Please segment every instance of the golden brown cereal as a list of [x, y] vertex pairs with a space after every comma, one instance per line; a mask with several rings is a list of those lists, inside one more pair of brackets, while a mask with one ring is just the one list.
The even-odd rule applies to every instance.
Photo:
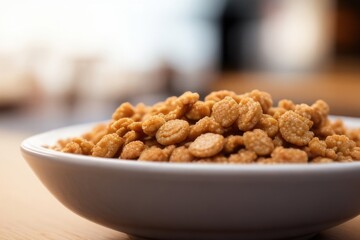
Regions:
[[108, 133], [116, 133], [120, 136], [122, 137], [128, 130], [128, 126], [134, 122], [131, 118], [122, 118], [115, 121], [111, 124], [110, 125], [108, 129]]
[[169, 158], [176, 147], [175, 145], [169, 145], [164, 148], [163, 149], [164, 153], [166, 153]]
[[318, 126], [322, 124], [323, 121], [327, 120], [327, 117], [329, 113], [330, 109], [327, 103], [322, 100], [318, 100], [313, 104], [310, 106], [314, 109], [313, 113], [312, 118], [311, 120], [314, 122], [314, 126]]
[[155, 147], [151, 147], [144, 150], [139, 157], [139, 160], [146, 161], [164, 162], [167, 162], [168, 160], [168, 155], [160, 148], [153, 146]]
[[222, 135], [211, 133], [205, 133], [196, 138], [194, 142], [190, 144], [189, 149], [190, 152], [193, 156], [201, 158], [211, 157], [215, 155], [220, 152], [223, 148], [224, 144], [224, 138]]
[[213, 105], [212, 111], [212, 115], [217, 122], [223, 127], [228, 127], [232, 125], [237, 119], [239, 115], [239, 107], [238, 103], [231, 97], [227, 96], [225, 98], [217, 102]]
[[205, 101], [213, 101], [217, 102], [223, 99], [228, 96], [234, 98], [232, 99], [237, 99], [238, 97], [238, 96], [235, 92], [226, 90], [222, 90], [218, 91], [212, 92], [205, 97]]
[[314, 115], [314, 111], [312, 107], [311, 107], [306, 104], [300, 104], [295, 106], [294, 112], [304, 117], [309, 119], [310, 120], [311, 120], [313, 115]]
[[83, 138], [89, 141], [90, 141], [95, 144], [99, 141], [100, 141], [101, 138], [107, 134], [107, 125], [102, 123], [97, 125], [91, 130], [92, 131], [86, 133], [82, 135]]
[[333, 149], [336, 153], [341, 153], [341, 155], [348, 156], [349, 156], [352, 149], [356, 146], [354, 141], [350, 140], [347, 136], [343, 135], [334, 135], [326, 137], [325, 141], [327, 146], [327, 148]]
[[91, 142], [83, 138], [79, 137], [77, 138], [73, 138], [72, 141], [73, 142], [78, 144], [81, 150], [81, 154], [88, 155], [90, 155], [94, 146], [95, 145]]
[[236, 151], [242, 146], [244, 146], [244, 141], [242, 136], [238, 135], [231, 135], [225, 138], [224, 148], [224, 151], [227, 153], [232, 153]]
[[65, 146], [61, 151], [65, 153], [82, 154], [82, 150], [79, 144], [74, 142], [70, 142], [65, 145]]
[[317, 157], [315, 158], [310, 162], [313, 163], [330, 163], [334, 162], [334, 160], [329, 158]]
[[193, 155], [190, 152], [185, 146], [180, 146], [182, 147], [175, 148], [172, 153], [169, 160], [171, 162], [192, 162], [194, 159]]
[[245, 132], [243, 136], [244, 142], [244, 144], [247, 150], [254, 151], [257, 155], [261, 156], [268, 155], [273, 151], [274, 147], [272, 140], [264, 131], [259, 129], [256, 129], [252, 131]]
[[287, 110], [283, 108], [277, 107], [273, 107], [269, 109], [268, 114], [270, 115], [277, 120], [286, 112], [287, 112]]
[[298, 114], [291, 110], [283, 114], [279, 119], [279, 129], [282, 136], [286, 141], [295, 145], [300, 146], [304, 146], [308, 144], [313, 137], [314, 133], [310, 131], [311, 125], [312, 127], [312, 122], [308, 119]]
[[257, 128], [265, 131], [269, 137], [273, 137], [276, 135], [277, 135], [279, 129], [277, 120], [271, 116], [267, 114], [262, 114], [261, 118], [260, 119], [256, 125], [255, 128]]
[[346, 129], [343, 121], [339, 119], [336, 120], [332, 123], [330, 123], [332, 130], [333, 128], [334, 134], [341, 135], [345, 135], [346, 133]]
[[176, 119], [178, 120], [170, 120], [160, 127], [156, 134], [156, 138], [159, 143], [163, 145], [168, 145], [175, 144], [179, 143], [183, 141], [188, 137], [190, 129], [188, 121]]
[[259, 102], [262, 108], [262, 111], [265, 113], [267, 113], [271, 106], [272, 106], [273, 102], [270, 94], [266, 92], [260, 91], [256, 89], [250, 92], [251, 93], [246, 94], [246, 96], [251, 98], [256, 101]]
[[197, 93], [193, 93], [188, 91], [183, 94], [177, 99], [176, 98], [175, 105], [177, 107], [170, 112], [164, 116], [164, 117], [166, 121], [178, 119], [183, 117], [186, 113], [192, 106], [194, 104], [198, 101], [199, 97], [199, 94]]
[[355, 160], [360, 160], [360, 147], [354, 147], [351, 152], [351, 157]]
[[262, 109], [260, 103], [256, 101], [249, 97], [243, 97], [240, 102], [239, 105], [239, 117], [237, 121], [238, 128], [243, 131], [248, 131], [252, 129], [257, 123], [260, 119], [262, 115]]
[[271, 155], [272, 162], [273, 161], [279, 163], [306, 163], [308, 162], [308, 158], [307, 153], [299, 149], [289, 148], [278, 147], [276, 148], [275, 148]]
[[352, 140], [355, 142], [357, 147], [360, 147], [360, 128], [356, 129], [348, 130], [346, 135]]
[[278, 103], [278, 107], [286, 110], [294, 110], [295, 108], [295, 103], [294, 105], [293, 101], [286, 99], [282, 99], [284, 100], [280, 100]]
[[166, 120], [164, 119], [164, 115], [153, 115], [155, 116], [151, 116], [142, 123], [142, 129], [144, 133], [150, 136], [155, 136], [156, 133], [160, 127], [164, 124], [165, 124]]
[[149, 107], [142, 103], [140, 103], [136, 105], [134, 110], [134, 114], [132, 115], [132, 119], [137, 122], [137, 121], [141, 121], [143, 118], [148, 112], [149, 111]]
[[322, 157], [326, 156], [326, 152], [327, 146], [325, 142], [326, 141], [319, 140], [319, 138], [318, 137], [314, 137], [309, 143], [309, 149], [311, 154], [316, 157], [318, 156], [322, 156]]
[[91, 130], [78, 137], [59, 140], [51, 149], [62, 152], [103, 157], [134, 159], [149, 161], [191, 162], [204, 163], [259, 163], [263, 164], [302, 163], [352, 162], [360, 159], [360, 129], [347, 129], [341, 120], [332, 121], [328, 116], [329, 112], [329, 107], [326, 102], [319, 100], [311, 105], [303, 104], [295, 104], [289, 100], [280, 100], [277, 106], [273, 107], [270, 94], [257, 90], [239, 95], [231, 91], [224, 90], [210, 93], [203, 101], [199, 100], [199, 93], [187, 92], [178, 97], [173, 96], [151, 106], [147, 106], [141, 103], [134, 107], [129, 103], [122, 103], [112, 115], [112, 119], [107, 123], [98, 124]]
[[129, 103], [127, 102], [122, 104], [116, 109], [117, 110], [113, 113], [112, 118], [114, 120], [118, 120], [122, 118], [128, 118], [133, 116], [135, 112], [133, 106]]
[[231, 154], [228, 160], [231, 163], [252, 163], [256, 160], [257, 156], [255, 152], [253, 151], [251, 151], [243, 149], [238, 152], [239, 153], [233, 154]]
[[284, 148], [286, 143], [285, 141], [282, 137], [280, 133], [279, 133], [274, 137], [273, 141], [274, 147], [284, 146]]
[[124, 144], [124, 140], [115, 133], [111, 134], [106, 135], [93, 147], [92, 156], [110, 158], [114, 157], [117, 152], [122, 145]]
[[132, 123], [127, 126], [128, 130], [132, 130], [139, 133], [143, 133], [142, 126], [142, 122], [134, 122]]
[[142, 135], [142, 134], [133, 130], [132, 130], [128, 132], [123, 136], [124, 141], [125, 139], [125, 144], [127, 144], [133, 141], [140, 139], [140, 138]]
[[124, 146], [122, 152], [120, 156], [121, 159], [138, 159], [142, 152], [146, 147], [144, 143], [141, 141], [134, 141], [129, 143]]
[[197, 102], [193, 104], [189, 111], [187, 112], [186, 117], [191, 120], [199, 120], [204, 117], [209, 116], [210, 116], [211, 112], [211, 109], [209, 104], [202, 101], [197, 101]]
[[223, 129], [220, 125], [220, 124], [215, 121], [214, 118], [209, 117], [205, 117], [201, 119], [195, 124], [190, 127], [189, 139], [194, 139], [201, 135], [201, 134], [209, 132], [212, 133], [222, 134], [223, 133]]

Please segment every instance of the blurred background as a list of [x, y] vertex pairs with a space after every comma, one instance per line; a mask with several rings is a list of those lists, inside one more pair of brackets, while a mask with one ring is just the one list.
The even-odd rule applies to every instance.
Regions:
[[360, 116], [360, 0], [252, 0], [146, 0], [110, 0], [106, 1], [78, 0], [74, 1], [16, 0], [10, 1], [0, 0], [0, 128], [23, 131], [37, 132], [71, 124], [108, 119], [116, 107], [123, 101], [152, 104], [170, 95], [177, 95], [187, 90], [196, 91], [204, 97], [209, 91], [226, 89], [241, 93], [255, 88], [270, 92], [276, 101], [285, 97], [298, 102], [311, 103], [321, 98], [330, 104], [332, 114], [354, 116]]

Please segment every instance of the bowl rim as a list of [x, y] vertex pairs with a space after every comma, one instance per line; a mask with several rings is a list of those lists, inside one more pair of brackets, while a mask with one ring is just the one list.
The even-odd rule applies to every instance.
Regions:
[[[360, 170], [360, 161], [336, 163], [310, 164], [295, 163], [273, 164], [247, 164], [215, 163], [190, 163], [156, 162], [146, 161], [128, 160], [113, 158], [104, 158], [65, 153], [56, 151], [48, 148], [38, 142], [53, 136], [53, 141], [65, 137], [58, 133], [65, 132], [72, 132], [73, 129], [88, 129], [101, 122], [92, 122], [83, 124], [73, 125], [48, 131], [31, 136], [22, 141], [20, 148], [21, 152], [25, 158], [29, 155], [51, 161], [57, 161], [80, 165], [94, 165], [100, 167], [108, 167], [116, 169], [119, 168], [129, 170], [157, 172], [186, 173], [190, 174], [193, 173], [216, 173], [220, 174], [246, 172], [247, 173], [272, 173], [295, 173], [314, 172], [326, 172], [324, 173], [351, 170]], [[360, 126], [360, 119], [352, 118], [357, 120]], [[71, 135], [66, 134], [65, 136], [71, 137]]]

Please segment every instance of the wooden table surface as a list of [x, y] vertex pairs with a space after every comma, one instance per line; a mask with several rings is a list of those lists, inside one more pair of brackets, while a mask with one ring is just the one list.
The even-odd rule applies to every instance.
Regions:
[[[42, 240], [46, 239], [55, 240], [128, 240], [131, 238], [125, 234], [103, 227], [78, 216], [67, 209], [54, 198], [45, 188], [36, 177], [20, 154], [19, 149], [20, 143], [28, 134], [14, 133], [0, 128], [0, 236], [0, 240]], [[341, 225], [321, 233], [314, 238], [314, 240], [360, 240], [360, 216]]]

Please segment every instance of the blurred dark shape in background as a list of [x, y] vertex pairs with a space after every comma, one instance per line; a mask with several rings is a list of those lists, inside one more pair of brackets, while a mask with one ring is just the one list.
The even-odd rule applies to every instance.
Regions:
[[69, 8], [69, 1], [51, 4], [41, 0], [32, 0], [25, 3], [0, 2], [0, 128], [31, 131], [36, 132], [76, 123], [105, 120], [121, 102], [128, 101], [134, 104], [141, 102], [152, 104], [172, 95], [178, 95], [187, 90], [196, 91], [203, 97], [210, 91], [226, 88], [240, 93], [255, 88], [271, 92], [275, 101], [284, 98], [289, 98], [299, 102], [311, 103], [321, 97], [332, 106], [332, 114], [360, 116], [360, 7], [358, 0], [301, 0], [217, 0], [129, 1], [89, 2], [85, 0], [74, 1]]

